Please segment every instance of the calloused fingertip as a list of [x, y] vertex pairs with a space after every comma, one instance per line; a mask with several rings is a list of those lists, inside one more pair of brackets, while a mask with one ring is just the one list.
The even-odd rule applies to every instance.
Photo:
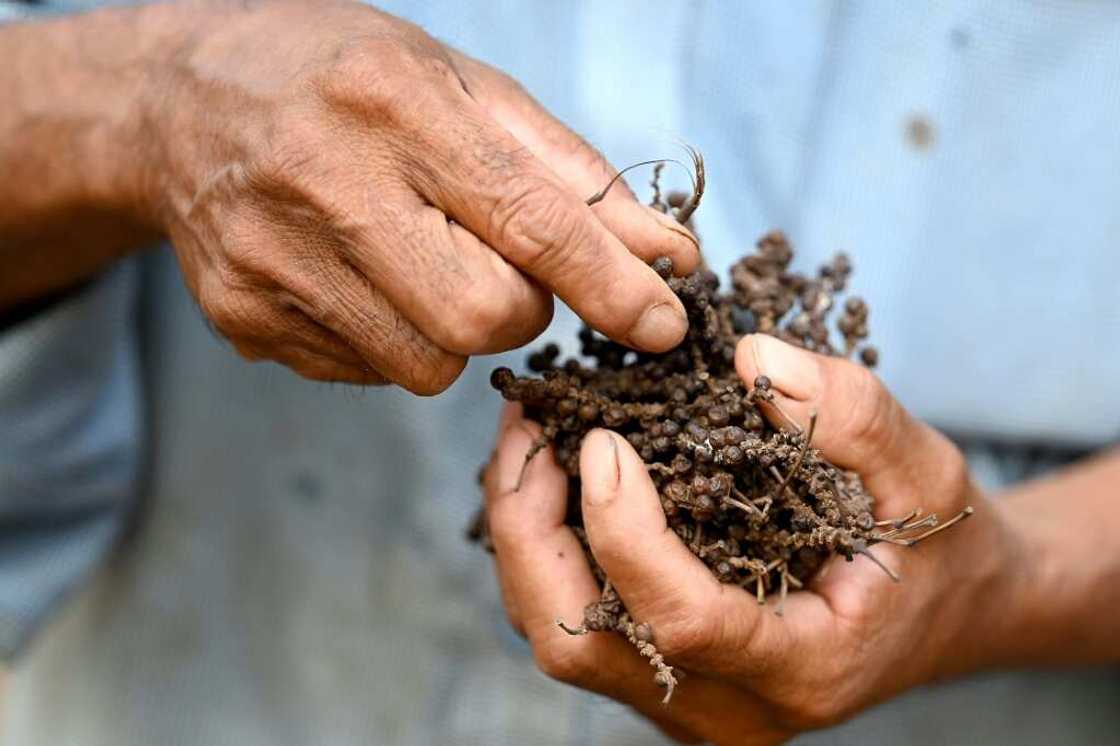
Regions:
[[673, 260], [673, 271], [675, 275], [680, 276], [690, 274], [696, 270], [700, 264], [701, 250], [699, 241], [693, 233], [669, 215], [660, 212], [652, 208], [645, 207], [648, 212], [664, 231], [668, 232], [667, 241], [673, 244], [660, 254], [670, 256]]
[[[791, 399], [803, 402], [813, 401], [820, 396], [823, 384], [820, 363], [813, 353], [766, 334], [751, 334], [742, 340], [736, 355], [736, 365], [746, 384], [751, 385], [758, 376], [766, 375], [781, 394]], [[740, 366], [746, 369], [746, 376]]]

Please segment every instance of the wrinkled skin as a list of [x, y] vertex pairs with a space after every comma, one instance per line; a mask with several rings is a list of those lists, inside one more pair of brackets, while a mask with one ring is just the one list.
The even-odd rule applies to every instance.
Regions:
[[875, 554], [904, 578], [899, 585], [864, 557], [848, 563], [837, 555], [804, 590], [790, 594], [782, 617], [742, 588], [720, 584], [667, 526], [656, 491], [642, 462], [624, 438], [600, 429], [586, 436], [581, 453], [583, 519], [591, 550], [636, 621], [650, 624], [659, 652], [686, 674], [667, 707], [650, 681], [651, 669], [625, 640], [612, 633], [570, 637], [557, 628], [555, 618], [581, 619], [583, 607], [600, 596], [577, 537], [564, 524], [567, 477], [544, 452], [530, 463], [520, 490], [513, 492], [525, 453], [539, 429], [521, 417], [519, 407], [506, 405], [496, 457], [485, 476], [489, 524], [504, 601], [513, 626], [529, 639], [539, 668], [555, 678], [627, 702], [681, 741], [732, 744], [781, 742], [800, 731], [835, 723], [904, 689], [980, 666], [987, 654], [976, 630], [998, 636], [1002, 606], [1012, 595], [1013, 574], [1000, 571], [1022, 553], [988, 501], [973, 487], [962, 454], [942, 435], [910, 416], [867, 369], [845, 360], [820, 356], [759, 334], [740, 342], [735, 365], [745, 381], [768, 374], [782, 408], [804, 423], [814, 408], [820, 413], [814, 443], [834, 464], [860, 471], [880, 517], [899, 517], [918, 507], [948, 518], [970, 504], [976, 511], [970, 519], [912, 549], [877, 544]]
[[355, 2], [263, 2], [244, 9], [218, 4], [166, 64], [152, 70], [145, 113], [148, 161], [143, 190], [153, 221], [170, 233], [188, 285], [212, 324], [248, 359], [276, 359], [310, 378], [363, 383], [394, 382], [422, 395], [442, 391], [459, 375], [469, 355], [509, 350], [534, 338], [550, 322], [554, 292], [597, 329], [635, 347], [662, 351], [680, 340], [686, 324], [680, 303], [646, 264], [656, 256], [670, 255], [681, 273], [696, 267], [696, 241], [671, 219], [637, 203], [622, 183], [592, 208], [583, 203], [616, 173], [595, 150], [549, 115], [513, 79], [434, 40], [418, 28]]

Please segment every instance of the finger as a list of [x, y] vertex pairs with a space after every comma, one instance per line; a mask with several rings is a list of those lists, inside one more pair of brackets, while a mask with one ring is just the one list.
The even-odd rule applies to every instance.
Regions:
[[317, 324], [296, 307], [278, 309], [276, 324], [270, 325], [273, 336], [269, 343], [274, 349], [273, 359], [308, 379], [333, 383], [349, 383], [369, 385], [383, 385], [390, 382], [384, 375], [377, 371], [331, 330]]
[[336, 359], [320, 355], [301, 347], [283, 347], [276, 350], [273, 356], [275, 361], [289, 368], [302, 377], [312, 380], [330, 383], [341, 383], [359, 385], [384, 385], [389, 382], [385, 377], [372, 369], [340, 364]]
[[[369, 283], [361, 272], [344, 261], [327, 259], [317, 265], [315, 277], [292, 277], [287, 284], [293, 291], [293, 303], [318, 324], [332, 330], [372, 368], [393, 382], [419, 395], [433, 395], [445, 390], [458, 376], [466, 364], [466, 357], [445, 351], [419, 332], [414, 325], [394, 308], [387, 298]], [[323, 288], [330, 292], [324, 297]]]
[[667, 707], [661, 705], [662, 692], [652, 683], [652, 669], [629, 643], [613, 632], [571, 637], [554, 623], [558, 615], [574, 623], [582, 617], [584, 607], [600, 598], [600, 589], [591, 572], [577, 538], [564, 523], [567, 507], [567, 477], [544, 450], [533, 459], [522, 478], [523, 456], [541, 432], [536, 425], [511, 418], [497, 448], [495, 468], [488, 471], [486, 489], [489, 522], [497, 564], [515, 604], [539, 665], [552, 677], [623, 701], [664, 727], [684, 736], [726, 743], [733, 733], [739, 738], [773, 731], [773, 722], [763, 706], [751, 696], [698, 675], [690, 675]]
[[663, 352], [681, 341], [688, 325], [682, 304], [659, 276], [600, 223], [588, 206], [508, 132], [492, 121], [473, 101], [461, 101], [444, 126], [425, 131], [424, 160], [415, 164], [418, 176], [414, 185], [421, 195], [501, 254], [505, 259], [559, 296], [585, 321], [613, 339], [640, 349]]
[[[276, 319], [265, 325], [244, 322], [249, 304], [258, 302], [263, 291], [273, 292], [284, 303], [339, 339], [362, 360], [363, 364], [393, 382], [419, 395], [433, 395], [446, 389], [458, 376], [466, 364], [466, 358], [442, 349], [416, 329], [339, 249], [335, 242], [326, 242], [312, 229], [306, 216], [291, 216], [281, 212], [268, 218], [284, 261], [269, 263], [252, 271], [264, 283], [261, 287], [235, 295], [232, 301], [219, 273], [209, 273], [214, 278], [199, 288], [197, 296], [204, 313], [229, 337], [236, 337], [227, 330], [232, 326], [249, 331], [256, 337], [267, 336]], [[246, 252], [250, 259], [263, 256], [266, 251]]]
[[375, 222], [370, 241], [357, 243], [350, 249], [350, 259], [364, 276], [378, 279], [377, 287], [422, 334], [447, 351], [463, 355], [497, 353], [525, 345], [546, 328], [552, 317], [552, 296], [465, 228], [448, 220], [444, 213], [417, 200], [414, 204], [390, 208], [383, 206], [372, 218]]
[[[458, 52], [451, 52], [457, 68], [468, 82], [470, 94], [494, 120], [508, 131], [546, 165], [577, 195], [587, 198], [602, 191], [618, 173], [597, 150], [552, 115], [513, 79]], [[686, 274], [695, 270], [699, 262], [699, 244], [693, 235], [671, 217], [639, 203], [623, 179], [619, 179], [592, 208], [599, 220], [633, 253], [643, 258], [647, 263], [660, 256], [670, 256], [677, 274]]]
[[[753, 596], [737, 586], [722, 585], [668, 526], [659, 498], [643, 462], [626, 440], [606, 430], [594, 430], [585, 438], [580, 455], [583, 518], [592, 552], [618, 591], [635, 620], [651, 624], [658, 645], [668, 659], [705, 670], [739, 674], [761, 672], [778, 660], [790, 646], [789, 629], [772, 614], [764, 613]], [[788, 616], [796, 616], [800, 599], [790, 597]]]
[[306, 347], [278, 344], [273, 340], [262, 342], [244, 338], [232, 337], [228, 339], [241, 357], [250, 362], [270, 361], [283, 365], [302, 377], [312, 380], [331, 383], [343, 383], [361, 385], [383, 385], [389, 382], [384, 377], [360, 361], [352, 365], [340, 362], [337, 358], [320, 354]]
[[[539, 452], [527, 464], [525, 459], [540, 433], [539, 426], [520, 418], [516, 409], [506, 408], [503, 412], [504, 426], [491, 468], [487, 470], [485, 488], [488, 523], [503, 586], [516, 601], [525, 632], [539, 636], [543, 629], [550, 638], [558, 615], [575, 620], [580, 619], [585, 605], [598, 597], [598, 589], [594, 580], [581, 564], [583, 551], [576, 537], [564, 523], [566, 513], [567, 477], [553, 460], [550, 448]], [[542, 593], [543, 585], [551, 583], [566, 588], [565, 597], [556, 599], [561, 605], [545, 609], [539, 604], [526, 605], [517, 601]], [[542, 562], [540, 566], [528, 566], [527, 557]]]
[[[486, 466], [483, 477], [484, 500], [491, 489], [497, 489], [499, 482], [495, 480], [498, 463], [498, 448], [510, 425], [522, 419], [522, 404], [508, 401], [501, 405], [494, 449]], [[512, 591], [508, 574], [502, 572], [495, 553], [492, 553], [503, 606], [511, 626], [522, 638], [526, 637], [522, 615], [515, 596]], [[490, 521], [488, 510], [486, 516], [488, 534]]]
[[[208, 319], [231, 343], [242, 357], [250, 361], [271, 360], [287, 366], [303, 377], [319, 381], [381, 386], [387, 379], [367, 363], [333, 332], [317, 324], [289, 302], [258, 288], [250, 291], [229, 290], [219, 293], [212, 292], [199, 297]], [[214, 302], [215, 294], [222, 298], [221, 302]]]
[[[838, 466], [858, 472], [870, 492], [880, 501], [879, 507], [892, 512], [909, 510], [913, 505], [915, 485], [922, 485], [925, 499], [949, 492], [945, 480], [956, 480], [967, 471], [948, 467], [962, 462], [959, 452], [943, 435], [911, 416], [868, 369], [844, 359], [809, 352], [762, 333], [744, 337], [736, 351], [736, 368], [749, 387], [759, 374], [769, 377], [779, 406], [804, 428], [812, 412], [818, 413], [812, 444]], [[762, 405], [768, 417], [779, 427], [790, 427], [776, 408]]]

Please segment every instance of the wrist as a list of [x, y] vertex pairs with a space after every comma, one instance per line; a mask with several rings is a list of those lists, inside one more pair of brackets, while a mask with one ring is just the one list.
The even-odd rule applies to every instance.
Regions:
[[969, 502], [975, 509], [974, 515], [946, 537], [946, 546], [936, 572], [941, 584], [940, 602], [941, 614], [937, 615], [933, 632], [939, 639], [931, 665], [931, 680], [946, 679], [995, 667], [1012, 665], [1019, 659], [1021, 644], [1020, 635], [1024, 620], [1030, 617], [1033, 607], [1032, 585], [1038, 571], [1020, 526], [1011, 520], [1000, 503], [978, 493]]
[[[1115, 615], [1120, 609], [1120, 595], [1115, 588], [1120, 577], [1112, 518], [1106, 513], [1096, 514], [1080, 500], [1092, 484], [1076, 475], [1057, 493], [1049, 492], [1058, 482], [1040, 482], [1008, 495], [997, 504], [999, 510], [1021, 548], [1017, 562], [1007, 570], [1016, 588], [1005, 615], [1003, 638], [996, 663], [1006, 666], [1032, 666], [1088, 664], [1120, 660], [1120, 651], [1114, 631]], [[1109, 476], [1107, 491], [1110, 504], [1115, 474]]]
[[103, 134], [90, 142], [87, 151], [88, 194], [94, 202], [151, 231], [165, 233], [160, 211], [163, 175], [170, 138], [164, 123], [171, 83], [180, 60], [193, 46], [201, 25], [209, 19], [197, 3], [167, 3], [106, 9], [100, 23], [85, 25], [86, 42], [97, 47], [87, 54], [92, 59], [111, 62], [99, 65], [99, 78], [91, 85], [102, 95], [101, 108], [95, 116], [103, 123]]
[[7, 208], [0, 225], [10, 244], [37, 248], [53, 237], [55, 226], [71, 222], [137, 221], [142, 214], [137, 196], [142, 182], [145, 147], [140, 105], [147, 53], [153, 46], [146, 41], [144, 18], [159, 12], [154, 8], [117, 8], [9, 26], [0, 30], [0, 55], [7, 69], [0, 76], [0, 149], [0, 172], [6, 176], [0, 192]]
[[1120, 593], [1116, 589], [1120, 571], [1109, 512], [1094, 513], [1081, 499], [1107, 484], [1108, 504], [1117, 472], [1115, 461], [1110, 474], [1099, 466], [1081, 469], [1069, 476], [1029, 484], [989, 502], [990, 519], [968, 546], [969, 562], [979, 569], [969, 581], [964, 614], [960, 615], [953, 646], [964, 654], [958, 656], [946, 655], [948, 675], [993, 668], [1087, 664], [1120, 659], [1113, 617], [1120, 608]]
[[113, 219], [149, 234], [160, 227], [156, 209], [164, 134], [160, 129], [168, 82], [179, 58], [193, 45], [202, 24], [213, 22], [199, 3], [169, 3], [109, 8], [6, 28], [2, 55], [11, 65], [12, 75], [0, 78], [0, 98], [11, 103], [10, 112], [0, 116], [0, 165], [11, 183], [20, 185], [11, 214], [19, 214], [32, 239], [43, 236], [43, 225], [74, 214], [97, 224]]
[[246, 13], [250, 4], [215, 0], [192, 0], [136, 7], [136, 22], [146, 40], [133, 53], [138, 74], [128, 122], [121, 130], [126, 142], [136, 143], [133, 167], [124, 176], [119, 193], [125, 194], [132, 209], [145, 223], [167, 234], [171, 220], [169, 202], [190, 201], [193, 192], [176, 188], [174, 176], [184, 163], [200, 159], [200, 148], [211, 146], [217, 139], [214, 132], [198, 132], [183, 126], [184, 122], [208, 121], [213, 114], [213, 103], [200, 99], [200, 83], [196, 57], [205, 55], [204, 45], [213, 30], [230, 24], [230, 14]]

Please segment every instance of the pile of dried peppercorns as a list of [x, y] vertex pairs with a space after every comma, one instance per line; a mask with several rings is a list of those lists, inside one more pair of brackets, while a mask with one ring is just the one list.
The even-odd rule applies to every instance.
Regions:
[[[867, 547], [883, 540], [908, 546], [962, 518], [938, 525], [936, 517], [913, 514], [897, 520], [875, 521], [872, 500], [857, 474], [835, 467], [810, 445], [815, 421], [795, 423], [779, 409], [766, 375], [745, 384], [734, 370], [735, 345], [745, 333], [766, 333], [817, 353], [859, 357], [868, 367], [877, 364], [878, 352], [867, 344], [869, 307], [854, 295], [837, 305], [851, 273], [849, 258], [840, 253], [812, 277], [790, 271], [793, 250], [783, 234], [773, 231], [758, 241], [756, 250], [731, 268], [732, 291], [720, 294], [718, 277], [706, 269], [684, 278], [673, 277], [671, 261], [662, 257], [653, 266], [685, 305], [690, 323], [684, 342], [665, 354], [633, 352], [585, 327], [580, 334], [583, 355], [595, 362], [590, 365], [573, 358], [561, 362], [556, 344], [530, 355], [529, 366], [538, 376], [518, 377], [508, 367], [495, 370], [490, 381], [505, 399], [523, 403], [525, 416], [543, 426], [543, 435], [526, 456], [526, 464], [545, 446], [569, 477], [568, 523], [580, 539], [603, 590], [601, 600], [586, 607], [580, 627], [561, 626], [571, 634], [614, 630], [629, 639], [656, 669], [655, 680], [670, 698], [677, 677], [656, 649], [651, 628], [632, 619], [588, 548], [580, 511], [579, 452], [582, 439], [591, 428], [604, 427], [624, 436], [648, 465], [670, 527], [721, 582], [743, 586], [764, 603], [768, 594], [777, 594], [779, 615], [788, 590], [800, 588], [831, 555], [864, 555], [879, 564]], [[654, 206], [680, 217], [699, 200], [671, 194], [663, 203], [656, 188]], [[830, 333], [829, 317], [838, 306], [837, 335]], [[474, 534], [485, 541], [485, 516], [480, 517]], [[766, 405], [774, 419], [763, 416]]]

